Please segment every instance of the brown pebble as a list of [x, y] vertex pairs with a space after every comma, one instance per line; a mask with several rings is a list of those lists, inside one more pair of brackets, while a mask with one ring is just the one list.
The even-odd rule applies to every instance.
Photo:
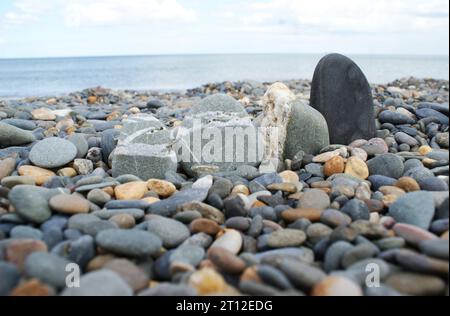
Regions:
[[138, 181], [134, 181], [136, 182], [131, 182], [123, 184], [116, 186], [114, 190], [115, 196], [117, 200], [137, 200], [143, 198], [144, 196], [147, 192], [148, 191], [146, 182]]
[[344, 172], [345, 168], [345, 159], [340, 156], [336, 156], [327, 161], [324, 166], [324, 173], [326, 177], [329, 177], [335, 174], [339, 174]]
[[89, 272], [101, 269], [103, 268], [105, 264], [112, 260], [116, 259], [116, 257], [110, 254], [106, 254], [104, 255], [98, 255], [91, 260], [88, 264], [86, 270]]
[[18, 171], [19, 175], [24, 176], [28, 176], [34, 179], [37, 185], [39, 186], [43, 184], [52, 177], [53, 177], [57, 175], [52, 171], [38, 167], [26, 165], [24, 166], [19, 167]]
[[119, 228], [124, 229], [128, 229], [133, 228], [136, 224], [134, 217], [129, 214], [118, 214], [113, 216], [109, 219], [109, 220], [117, 224]]
[[11, 291], [10, 296], [21, 296], [34, 297], [32, 296], [39, 297], [52, 296], [55, 294], [53, 289], [51, 288], [47, 285], [41, 282], [37, 279], [33, 279], [26, 281], [18, 286], [14, 289]]
[[150, 191], [153, 191], [157, 193], [159, 197], [165, 198], [169, 197], [175, 193], [176, 191], [176, 187], [172, 183], [167, 181], [154, 179], [151, 179], [147, 181], [147, 186]]
[[221, 229], [219, 225], [214, 221], [213, 221], [209, 219], [202, 218], [194, 220], [190, 224], [190, 229], [192, 233], [205, 233], [209, 235], [215, 236]]
[[399, 223], [392, 227], [397, 236], [402, 237], [411, 245], [417, 246], [423, 241], [437, 239], [437, 236], [423, 229], [413, 225]]
[[297, 220], [304, 218], [309, 220], [315, 222], [319, 221], [324, 210], [308, 208], [303, 208], [305, 209], [299, 208], [301, 209], [290, 209], [283, 212], [282, 211], [281, 217], [287, 222], [291, 223], [296, 221]]
[[35, 252], [47, 252], [48, 250], [47, 245], [43, 241], [39, 240], [23, 239], [14, 240], [7, 246], [6, 251], [6, 260], [13, 264], [17, 267], [19, 271], [23, 270], [27, 257], [31, 254]]
[[116, 272], [135, 292], [143, 289], [148, 286], [149, 279], [148, 275], [141, 269], [129, 260], [123, 259], [115, 259], [106, 263], [103, 268]]
[[218, 268], [226, 273], [233, 274], [239, 274], [244, 271], [246, 267], [246, 263], [240, 258], [229, 251], [225, 249], [215, 248], [211, 248], [208, 252], [208, 257]]
[[347, 278], [338, 276], [330, 276], [317, 283], [313, 288], [311, 294], [313, 296], [364, 296], [361, 288], [359, 285]]
[[211, 295], [224, 292], [227, 288], [227, 284], [224, 279], [219, 273], [212, 269], [208, 268], [203, 269], [195, 272], [190, 276], [188, 283], [190, 286], [197, 290], [198, 295]]
[[49, 205], [51, 209], [57, 212], [70, 215], [84, 213], [88, 213], [90, 209], [90, 205], [88, 201], [82, 197], [75, 195], [61, 194], [53, 197], [49, 200]]
[[408, 177], [401, 177], [394, 185], [397, 187], [405, 191], [406, 192], [413, 192], [420, 191], [420, 187], [416, 180], [412, 178]]

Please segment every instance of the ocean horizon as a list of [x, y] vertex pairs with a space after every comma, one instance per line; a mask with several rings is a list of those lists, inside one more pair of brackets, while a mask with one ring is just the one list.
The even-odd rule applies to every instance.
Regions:
[[[16, 98], [32, 96], [47, 96], [62, 95], [92, 87], [101, 86], [107, 88], [125, 90], [150, 90], [173, 91], [189, 89], [213, 82], [254, 80], [264, 82], [298, 79], [312, 79], [315, 67], [324, 54], [202, 54], [197, 55], [144, 55], [122, 56], [69, 57], [33, 58], [22, 58], [0, 59], [0, 98]], [[387, 83], [405, 77], [427, 78], [449, 80], [449, 56], [437, 55], [349, 55], [361, 68], [366, 75], [370, 83], [377, 84]]]

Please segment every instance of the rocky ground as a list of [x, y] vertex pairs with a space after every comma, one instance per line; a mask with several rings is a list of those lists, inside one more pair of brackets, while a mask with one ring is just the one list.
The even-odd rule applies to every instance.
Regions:
[[[0, 100], [0, 295], [236, 295], [448, 295], [449, 253], [449, 177], [449, 81], [425, 80], [410, 78], [372, 87], [375, 104], [377, 137], [369, 140], [356, 140], [350, 144], [328, 145], [315, 155], [300, 152], [286, 162], [282, 172], [263, 174], [254, 166], [241, 166], [231, 172], [197, 169], [187, 175], [180, 166], [172, 171], [159, 166], [164, 179], [149, 179], [129, 174], [113, 175], [111, 156], [125, 119], [141, 113], [153, 114], [168, 129], [179, 126], [195, 104], [208, 95], [224, 93], [238, 99], [252, 119], [261, 114], [263, 97], [270, 85], [253, 82], [229, 82], [207, 85], [183, 92], [117, 91], [101, 88], [90, 89], [60, 97], [34, 97], [18, 100]], [[303, 79], [284, 82], [298, 98], [308, 102], [312, 83]], [[69, 263], [79, 264], [82, 276], [80, 288], [66, 288], [66, 268]], [[381, 287], [368, 287], [366, 267], [374, 262], [379, 269]]]

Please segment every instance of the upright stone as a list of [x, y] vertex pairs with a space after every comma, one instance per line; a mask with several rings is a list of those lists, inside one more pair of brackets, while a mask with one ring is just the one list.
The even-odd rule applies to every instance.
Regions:
[[163, 179], [166, 171], [177, 171], [177, 158], [170, 144], [170, 133], [159, 120], [150, 115], [141, 114], [131, 117], [124, 122], [119, 138], [118, 144], [113, 154], [112, 165], [113, 176], [116, 177], [126, 174], [130, 174], [135, 175], [145, 180], [153, 178], [158, 179]]
[[255, 165], [260, 162], [260, 137], [258, 129], [254, 126], [250, 118], [241, 104], [229, 95], [217, 94], [207, 97], [195, 105], [180, 127], [175, 132], [176, 142], [174, 148], [180, 162], [187, 173], [193, 175], [196, 166], [215, 166], [218, 171], [234, 171], [239, 165]]
[[309, 154], [316, 154], [323, 148], [329, 145], [329, 135], [326, 121], [320, 113], [300, 100], [296, 99], [294, 94], [290, 91], [288, 87], [281, 83], [274, 83], [268, 90], [264, 98], [264, 113], [261, 126], [265, 142], [264, 164], [271, 164], [273, 168], [273, 172], [277, 171], [279, 163], [286, 159], [293, 159], [296, 154], [301, 150]]
[[334, 144], [342, 144], [346, 145], [357, 139], [370, 139], [375, 137], [376, 130], [372, 96], [370, 86], [365, 76], [360, 68], [351, 59], [339, 54], [331, 54], [324, 57], [317, 66], [313, 78], [311, 92], [311, 106], [318, 110], [325, 118], [328, 124], [330, 135], [330, 141]]

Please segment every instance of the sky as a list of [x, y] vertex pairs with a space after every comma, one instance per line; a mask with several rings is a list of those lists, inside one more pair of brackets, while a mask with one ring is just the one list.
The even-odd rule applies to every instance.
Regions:
[[348, 54], [396, 54], [419, 55], [449, 55], [449, 0], [199, 0], [0, 0], [0, 58], [54, 57], [167, 54], [274, 53], [317, 53], [338, 52]]

